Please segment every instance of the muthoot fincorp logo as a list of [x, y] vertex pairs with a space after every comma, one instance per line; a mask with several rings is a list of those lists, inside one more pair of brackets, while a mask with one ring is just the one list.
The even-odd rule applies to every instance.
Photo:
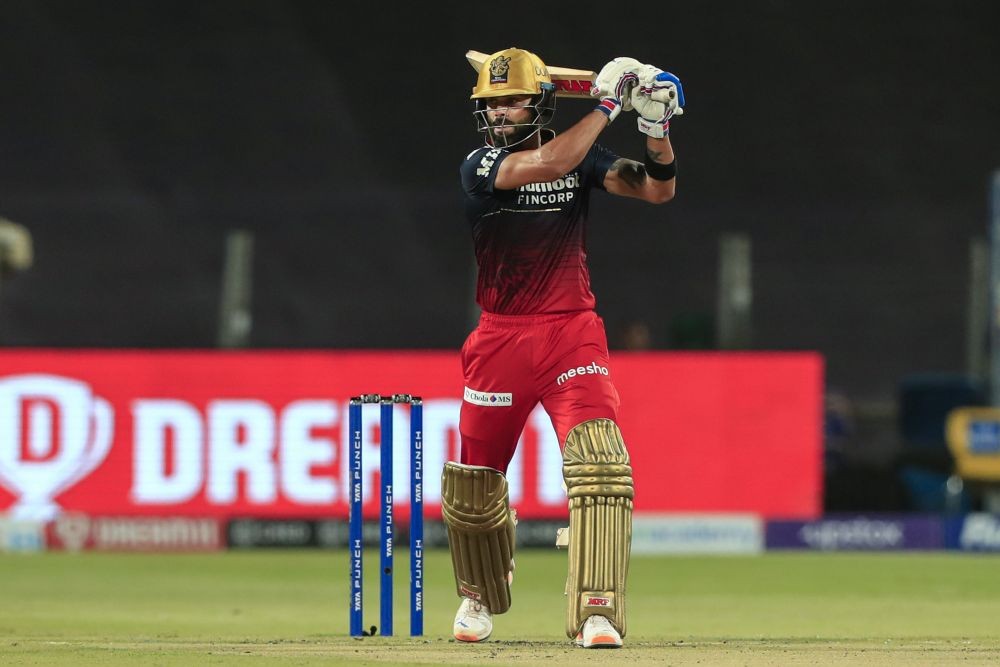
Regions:
[[571, 202], [575, 195], [575, 191], [580, 187], [580, 176], [576, 171], [553, 181], [544, 183], [530, 183], [518, 188], [517, 204], [550, 204]]
[[588, 375], [599, 374], [608, 377], [610, 373], [608, 368], [599, 365], [593, 361], [589, 366], [580, 366], [569, 369], [560, 374], [556, 380], [557, 385], [560, 385], [572, 378], [581, 375]]

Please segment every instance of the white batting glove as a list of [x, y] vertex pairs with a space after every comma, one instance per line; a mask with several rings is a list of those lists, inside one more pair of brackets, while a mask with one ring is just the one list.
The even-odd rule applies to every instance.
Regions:
[[602, 99], [596, 109], [608, 115], [609, 122], [613, 121], [622, 110], [628, 111], [632, 109], [631, 92], [639, 83], [637, 71], [644, 66], [634, 58], [618, 57], [608, 62], [597, 75], [594, 86], [590, 89], [591, 95]]
[[637, 73], [639, 77], [639, 90], [655, 101], [665, 103], [670, 116], [683, 114], [683, 109], [685, 102], [682, 84], [677, 76], [652, 65], [644, 65]]
[[664, 102], [656, 101], [636, 87], [632, 92], [632, 105], [638, 113], [637, 125], [640, 132], [656, 138], [661, 138], [669, 134], [669, 119], [673, 114]]

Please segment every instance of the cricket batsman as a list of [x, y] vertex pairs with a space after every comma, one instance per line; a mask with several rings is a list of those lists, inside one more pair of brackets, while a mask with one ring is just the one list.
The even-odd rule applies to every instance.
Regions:
[[[630, 554], [633, 483], [628, 452], [617, 423], [619, 407], [603, 320], [597, 315], [587, 264], [585, 227], [592, 189], [661, 205], [675, 194], [675, 160], [669, 137], [670, 118], [683, 112], [684, 94], [677, 76], [631, 58], [615, 58], [600, 69], [591, 92], [599, 103], [572, 127], [559, 135], [547, 128], [555, 113], [556, 92], [545, 64], [532, 51], [512, 47], [489, 55], [473, 88], [474, 116], [486, 144], [472, 151], [461, 165], [461, 178], [478, 267], [476, 298], [483, 315], [461, 350], [465, 388], [460, 417], [461, 461], [446, 463], [442, 478], [442, 501], [460, 604], [454, 623], [454, 637], [463, 642], [481, 642], [491, 635], [494, 615], [506, 613], [511, 605], [516, 519], [509, 505], [506, 472], [529, 413], [541, 401], [561, 442], [570, 516], [566, 633], [584, 648], [621, 647], [626, 631], [626, 582]], [[625, 159], [596, 143], [602, 131], [623, 113], [635, 109], [645, 148], [642, 161]]]

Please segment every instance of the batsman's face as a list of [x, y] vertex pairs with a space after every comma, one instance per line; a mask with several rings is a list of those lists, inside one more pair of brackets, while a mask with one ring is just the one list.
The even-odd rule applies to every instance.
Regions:
[[518, 129], [517, 126], [533, 121], [533, 109], [528, 108], [533, 97], [526, 95], [506, 96], [487, 99], [487, 109], [486, 113], [493, 135], [507, 137], [516, 133]]

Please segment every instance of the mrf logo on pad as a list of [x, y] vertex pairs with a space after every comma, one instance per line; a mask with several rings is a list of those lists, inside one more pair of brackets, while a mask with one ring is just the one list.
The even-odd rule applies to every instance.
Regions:
[[585, 606], [590, 607], [611, 607], [612, 603], [611, 599], [607, 597], [587, 596]]

